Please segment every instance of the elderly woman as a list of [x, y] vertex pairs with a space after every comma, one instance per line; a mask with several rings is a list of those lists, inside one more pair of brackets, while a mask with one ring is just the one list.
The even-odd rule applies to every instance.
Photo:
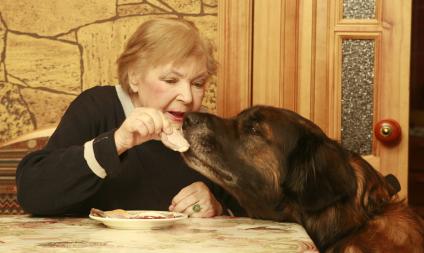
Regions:
[[168, 148], [160, 141], [160, 137], [171, 135], [181, 126], [185, 112], [200, 110], [209, 76], [216, 72], [216, 62], [213, 57], [211, 44], [199, 33], [193, 23], [180, 19], [162, 19], [150, 20], [142, 24], [130, 38], [123, 52], [117, 61], [120, 85], [95, 87], [83, 92], [72, 102], [45, 148], [27, 155], [18, 166], [17, 173], [18, 200], [24, 210], [35, 215], [76, 215], [87, 214], [92, 207], [105, 210], [118, 209], [167, 210], [183, 212], [194, 217], [210, 217], [223, 214], [226, 210], [231, 209], [238, 214], [244, 213], [237, 202], [220, 188], [187, 166], [179, 153]]

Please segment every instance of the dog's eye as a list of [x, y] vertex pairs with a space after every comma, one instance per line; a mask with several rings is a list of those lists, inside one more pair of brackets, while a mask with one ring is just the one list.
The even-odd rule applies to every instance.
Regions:
[[251, 128], [250, 126], [249, 133], [253, 135], [258, 135], [259, 133], [259, 131], [256, 127], [252, 126]]
[[255, 135], [257, 136], [261, 135], [261, 133], [259, 128], [260, 127], [256, 125], [258, 124], [254, 124], [246, 126], [246, 132], [251, 135]]

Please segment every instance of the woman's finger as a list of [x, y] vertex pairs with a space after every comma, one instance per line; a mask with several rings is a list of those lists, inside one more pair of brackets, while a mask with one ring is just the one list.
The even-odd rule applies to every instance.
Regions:
[[205, 213], [207, 213], [210, 208], [210, 205], [203, 203], [198, 202], [188, 207], [185, 213], [188, 214], [189, 217], [198, 218], [205, 217]]
[[138, 119], [135, 119], [134, 122], [135, 128], [138, 134], [140, 135], [140, 139], [144, 139], [150, 135], [149, 132], [149, 128], [146, 122], [142, 120]]
[[191, 210], [188, 209], [193, 205], [197, 203], [199, 201], [197, 197], [193, 194], [186, 196], [183, 198], [178, 199], [177, 201], [173, 201], [173, 207], [172, 211], [178, 212], [182, 212], [189, 214], [189, 212], [188, 213], [186, 212]]
[[146, 127], [148, 131], [148, 135], [154, 134], [155, 132], [155, 128], [156, 128], [154, 120], [151, 115], [150, 115], [147, 113], [140, 113], [142, 114], [136, 116], [137, 120], [142, 121]]
[[173, 129], [170, 122], [161, 111], [160, 114], [160, 115], [162, 119], [163, 125], [163, 129], [162, 129], [165, 134], [172, 134]]

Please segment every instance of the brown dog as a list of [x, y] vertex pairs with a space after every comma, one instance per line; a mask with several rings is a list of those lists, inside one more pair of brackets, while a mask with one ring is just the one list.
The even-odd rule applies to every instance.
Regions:
[[424, 225], [422, 220], [397, 198], [396, 192], [383, 176], [358, 155], [348, 151], [336, 142], [328, 138], [319, 127], [310, 121], [291, 111], [272, 107], [256, 106], [241, 112], [236, 118], [224, 119], [206, 113], [191, 113], [186, 116], [183, 126], [184, 135], [190, 144], [190, 149], [183, 154], [185, 160], [193, 168], [219, 184], [232, 194], [246, 210], [250, 217], [300, 223], [305, 228], [321, 252], [409, 252], [424, 252]]

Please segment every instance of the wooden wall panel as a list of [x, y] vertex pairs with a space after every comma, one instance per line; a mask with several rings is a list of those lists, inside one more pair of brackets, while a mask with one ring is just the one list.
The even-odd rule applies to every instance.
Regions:
[[252, 37], [252, 16], [253, 0], [233, 1], [235, 0], [220, 0], [218, 3], [218, 59], [219, 63], [218, 76], [217, 99], [217, 113], [221, 116], [228, 117], [236, 115], [237, 113], [251, 105], [251, 59]]
[[254, 1], [255, 16], [253, 26], [254, 35], [253, 40], [253, 52], [252, 87], [253, 91], [252, 96], [252, 104], [258, 104], [275, 105], [281, 102], [280, 97], [282, 92], [280, 83], [282, 82], [281, 77], [281, 70], [284, 69], [282, 62], [284, 54], [284, 48], [282, 26], [284, 27], [284, 22], [285, 1], [273, 0], [268, 1]]

